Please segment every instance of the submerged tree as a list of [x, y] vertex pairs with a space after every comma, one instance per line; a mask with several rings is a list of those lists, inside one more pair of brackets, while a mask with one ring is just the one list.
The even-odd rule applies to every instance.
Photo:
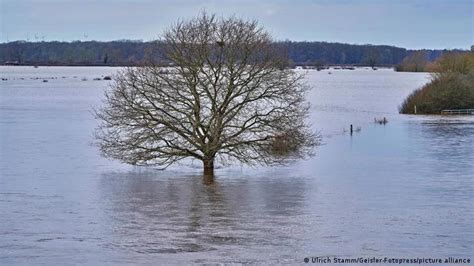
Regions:
[[110, 91], [106, 93], [104, 107], [96, 112], [96, 116], [101, 122], [96, 134], [103, 155], [131, 164], [167, 166], [188, 157], [203, 161], [204, 174], [212, 176], [215, 160], [225, 164], [234, 162], [268, 165], [287, 162], [292, 159], [305, 158], [313, 153], [313, 148], [319, 144], [319, 136], [311, 130], [305, 120], [310, 106], [304, 99], [308, 89], [303, 80], [303, 76], [287, 68], [288, 58], [272, 45], [272, 38], [254, 21], [250, 22], [235, 18], [219, 18], [203, 14], [199, 17], [186, 22], [179, 22], [164, 34], [165, 55], [170, 66], [164, 67], [160, 64], [148, 64], [141, 67], [127, 68], [118, 74]]
[[397, 65], [395, 68], [396, 71], [404, 71], [417, 72], [421, 72], [426, 71], [426, 67], [428, 63], [427, 56], [427, 52], [423, 50], [418, 50], [420, 51], [416, 51], [404, 58], [401, 64]]

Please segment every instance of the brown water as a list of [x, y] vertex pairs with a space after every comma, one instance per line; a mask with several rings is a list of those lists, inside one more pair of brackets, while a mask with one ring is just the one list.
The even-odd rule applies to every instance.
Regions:
[[[64, 67], [0, 67], [0, 76], [9, 80], [0, 82], [0, 225], [0, 264], [138, 264], [241, 263], [302, 263], [305, 257], [330, 255], [351, 257], [366, 256], [450, 256], [473, 257], [473, 235], [474, 119], [470, 117], [410, 116], [397, 115], [397, 107], [406, 95], [429, 80], [429, 75], [421, 73], [398, 73], [388, 70], [332, 70], [332, 76], [325, 71], [308, 73], [308, 82], [314, 86], [309, 98], [313, 104], [311, 120], [315, 128], [321, 130], [325, 144], [318, 149], [316, 157], [286, 167], [266, 168], [251, 168], [240, 166], [217, 169], [214, 185], [204, 185], [197, 162], [163, 171], [128, 166], [100, 158], [96, 147], [91, 146], [93, 130], [96, 124], [90, 112], [92, 107], [99, 106], [107, 81], [92, 81], [93, 77], [115, 73], [116, 68]], [[374, 117], [387, 117], [389, 123], [384, 126], [373, 123]], [[350, 124], [362, 129], [351, 136], [346, 131]], [[42, 78], [58, 77], [44, 84]]]

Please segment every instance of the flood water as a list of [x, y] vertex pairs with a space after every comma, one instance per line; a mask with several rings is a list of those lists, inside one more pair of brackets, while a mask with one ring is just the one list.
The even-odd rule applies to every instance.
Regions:
[[[0, 264], [146, 264], [231, 263], [303, 263], [303, 258], [313, 256], [470, 257], [474, 255], [473, 203], [474, 171], [474, 120], [472, 116], [399, 116], [397, 107], [410, 92], [429, 81], [430, 77], [427, 73], [399, 73], [384, 69], [374, 71], [366, 69], [349, 70], [311, 71], [307, 73], [308, 82], [313, 88], [308, 96], [312, 104], [311, 124], [322, 133], [324, 145], [319, 147], [314, 158], [283, 167], [257, 168], [238, 166], [217, 169], [214, 183], [208, 186], [202, 181], [200, 163], [177, 166], [165, 171], [125, 165], [101, 158], [92, 137], [96, 123], [91, 113], [91, 108], [100, 106], [103, 93], [110, 81], [92, 79], [115, 73], [118, 68], [78, 67], [0, 67], [0, 87]], [[375, 117], [386, 117], [389, 122], [385, 126], [373, 123]], [[347, 131], [351, 123], [360, 130], [351, 136]]]

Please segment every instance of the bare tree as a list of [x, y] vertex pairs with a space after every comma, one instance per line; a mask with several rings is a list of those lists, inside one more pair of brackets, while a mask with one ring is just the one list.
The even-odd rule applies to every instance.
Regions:
[[105, 97], [104, 107], [96, 112], [96, 116], [101, 122], [96, 134], [101, 151], [104, 155], [130, 164], [167, 166], [188, 157], [203, 161], [204, 175], [212, 175], [215, 161], [225, 164], [234, 162], [269, 165], [288, 162], [293, 159], [305, 158], [313, 153], [313, 148], [319, 144], [319, 136], [311, 130], [305, 121], [310, 107], [304, 98], [308, 89], [301, 75], [285, 67], [289, 60], [272, 45], [272, 38], [254, 21], [250, 22], [235, 18], [217, 18], [204, 13], [199, 17], [189, 21], [179, 22], [164, 34], [165, 54], [169, 64], [167, 68], [153, 63], [134, 68], [127, 68], [116, 75], [114, 84]]
[[398, 69], [404, 71], [421, 72], [426, 71], [425, 69], [428, 62], [427, 58], [427, 54], [426, 51], [420, 50], [412, 53], [403, 59], [403, 60], [399, 66], [397, 66]]
[[374, 48], [369, 46], [365, 55], [365, 57], [363, 61], [373, 69], [375, 70], [376, 69], [375, 66], [379, 63], [380, 59], [380, 55], [378, 51]]

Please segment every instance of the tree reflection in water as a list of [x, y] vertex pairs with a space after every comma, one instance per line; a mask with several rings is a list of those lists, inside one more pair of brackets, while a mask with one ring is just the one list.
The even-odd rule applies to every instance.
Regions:
[[172, 253], [210, 251], [220, 253], [231, 249], [263, 249], [274, 250], [275, 246], [283, 246], [297, 249], [293, 242], [304, 235], [303, 205], [305, 198], [305, 180], [301, 178], [283, 178], [268, 176], [258, 177], [235, 177], [218, 175], [212, 180], [195, 175], [187, 175], [172, 177], [163, 177], [166, 172], [146, 171], [122, 173], [109, 173], [101, 175], [101, 199], [105, 220], [104, 224], [112, 224], [108, 232], [111, 236], [110, 245], [116, 248], [123, 248], [141, 253]]

